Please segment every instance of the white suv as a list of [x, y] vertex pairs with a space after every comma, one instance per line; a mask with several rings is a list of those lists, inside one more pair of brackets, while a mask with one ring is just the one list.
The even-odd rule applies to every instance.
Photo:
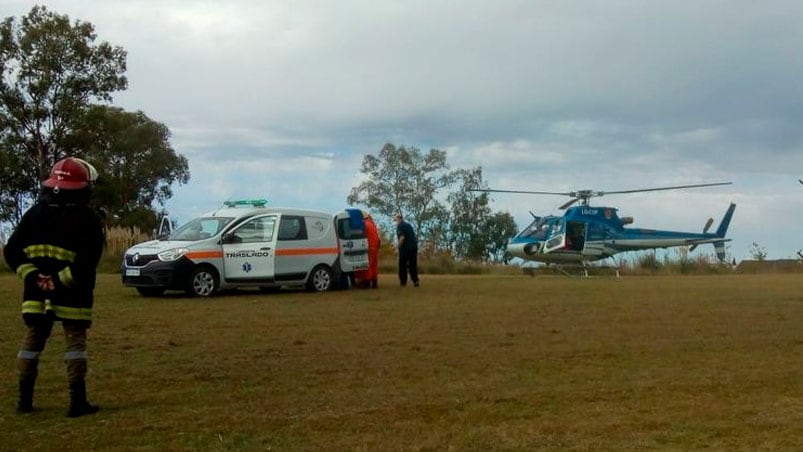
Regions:
[[352, 272], [368, 268], [368, 247], [361, 210], [347, 209], [334, 215], [312, 210], [266, 207], [266, 200], [226, 202], [224, 207], [197, 218], [182, 226], [164, 240], [155, 240], [135, 245], [126, 251], [121, 267], [123, 285], [134, 287], [144, 296], [159, 296], [167, 290], [183, 290], [194, 296], [209, 296], [221, 289], [240, 287], [255, 287], [267, 291], [277, 290], [283, 286], [304, 286], [311, 291], [326, 291], [340, 286]]

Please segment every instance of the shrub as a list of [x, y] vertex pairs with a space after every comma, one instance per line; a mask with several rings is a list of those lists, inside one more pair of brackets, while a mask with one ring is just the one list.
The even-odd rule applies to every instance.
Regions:
[[662, 264], [659, 260], [655, 251], [653, 251], [640, 255], [637, 259], [638, 267], [649, 272], [654, 273], [662, 268]]
[[106, 245], [98, 267], [98, 271], [104, 273], [115, 273], [119, 271], [124, 252], [135, 244], [148, 240], [148, 236], [137, 228], [112, 227], [106, 229]]

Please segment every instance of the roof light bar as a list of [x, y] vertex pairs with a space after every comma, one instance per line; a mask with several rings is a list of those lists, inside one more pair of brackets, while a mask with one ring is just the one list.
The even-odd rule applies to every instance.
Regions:
[[239, 206], [244, 206], [263, 207], [269, 202], [265, 199], [255, 199], [253, 200], [245, 200], [225, 201], [224, 205], [230, 208], [233, 208]]

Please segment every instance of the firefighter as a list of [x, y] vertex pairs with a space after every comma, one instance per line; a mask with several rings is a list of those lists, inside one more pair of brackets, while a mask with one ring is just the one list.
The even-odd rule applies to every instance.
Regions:
[[105, 241], [101, 220], [89, 204], [91, 185], [98, 173], [91, 165], [79, 159], [68, 157], [59, 161], [52, 167], [49, 178], [44, 181], [39, 199], [23, 216], [4, 248], [4, 256], [9, 265], [23, 281], [22, 315], [26, 329], [17, 358], [19, 374], [19, 397], [16, 409], [19, 413], [33, 412], [33, 395], [40, 357], [56, 321], [61, 322], [66, 342], [65, 361], [68, 377], [70, 400], [67, 416], [76, 417], [97, 412], [99, 408], [87, 400], [85, 379], [87, 371], [86, 333], [92, 321], [93, 296], [97, 267]]
[[369, 267], [364, 270], [359, 270], [355, 272], [356, 287], [365, 287], [378, 288], [378, 274], [379, 256], [381, 244], [381, 240], [377, 226], [368, 212], [362, 211], [365, 230], [365, 234], [368, 242], [369, 260]]

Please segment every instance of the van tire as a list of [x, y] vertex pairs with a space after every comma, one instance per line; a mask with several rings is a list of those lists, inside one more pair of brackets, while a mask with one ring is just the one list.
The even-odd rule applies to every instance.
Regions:
[[332, 271], [327, 265], [318, 265], [309, 274], [306, 285], [307, 290], [311, 292], [323, 292], [331, 290], [334, 284], [334, 276]]
[[210, 267], [206, 266], [202, 266], [195, 269], [191, 274], [186, 289], [186, 293], [191, 296], [200, 297], [208, 297], [214, 294], [219, 289], [219, 280], [216, 271]]

